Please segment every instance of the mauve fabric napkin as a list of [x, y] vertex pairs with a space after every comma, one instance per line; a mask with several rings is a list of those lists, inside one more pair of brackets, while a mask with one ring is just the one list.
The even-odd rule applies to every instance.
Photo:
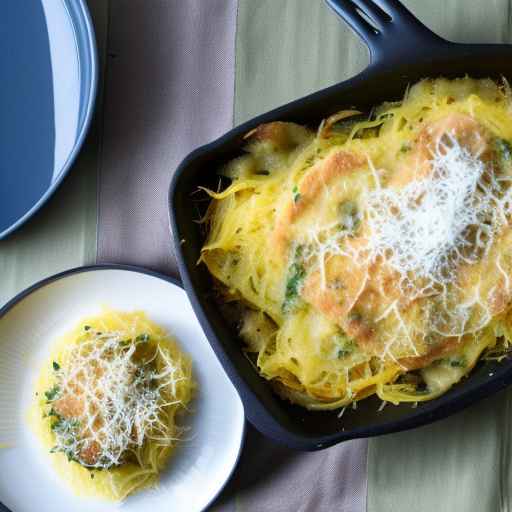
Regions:
[[184, 156], [194, 148], [215, 138], [232, 127], [234, 81], [234, 35], [236, 23], [236, 0], [110, 0], [108, 46], [105, 83], [103, 150], [99, 182], [98, 261], [132, 263], [173, 274], [177, 272], [172, 250], [167, 211], [167, 194], [172, 173]]

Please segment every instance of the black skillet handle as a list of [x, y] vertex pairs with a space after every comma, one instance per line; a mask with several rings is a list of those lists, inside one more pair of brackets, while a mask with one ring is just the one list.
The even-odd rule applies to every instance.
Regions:
[[370, 53], [370, 62], [372, 66], [387, 65], [393, 65], [393, 63], [414, 61], [418, 56], [443, 50], [449, 43], [431, 31], [424, 25], [406, 8], [397, 0], [326, 0], [327, 4], [361, 37], [369, 49]]

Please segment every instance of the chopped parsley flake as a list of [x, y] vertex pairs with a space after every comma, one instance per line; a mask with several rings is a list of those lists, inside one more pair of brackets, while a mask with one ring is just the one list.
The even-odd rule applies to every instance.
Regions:
[[350, 200], [342, 202], [339, 206], [340, 218], [340, 226], [342, 230], [351, 233], [355, 233], [360, 225], [361, 220], [361, 216], [357, 204], [353, 201]]
[[350, 322], [358, 322], [362, 320], [362, 316], [361, 313], [355, 310], [353, 310], [348, 314], [348, 318]]
[[58, 396], [60, 392], [60, 388], [58, 385], [54, 385], [52, 388], [44, 393], [47, 401], [48, 403], [54, 401]]
[[303, 264], [303, 256], [304, 248], [302, 245], [298, 245], [295, 249], [293, 258], [293, 262], [288, 269], [288, 275], [286, 283], [284, 300], [282, 306], [282, 311], [286, 312], [290, 310], [291, 306], [296, 304], [298, 297], [301, 285], [306, 275], [306, 270]]
[[462, 357], [454, 357], [448, 360], [449, 365], [453, 368], [462, 368], [466, 367], [466, 362], [465, 358], [461, 356]]
[[335, 338], [335, 342], [338, 347], [337, 358], [341, 359], [350, 355], [353, 353], [356, 347], [356, 343], [352, 340], [348, 338], [343, 334], [337, 334]]
[[292, 190], [293, 198], [294, 203], [297, 203], [300, 199], [301, 195], [297, 186], [298, 185], [295, 185]]
[[503, 160], [509, 162], [512, 160], [512, 144], [508, 141], [504, 139], [500, 138], [496, 138], [496, 147], [499, 154], [502, 159]]
[[285, 292], [285, 299], [283, 305], [283, 310], [287, 310], [290, 306], [296, 299], [298, 295], [300, 286], [306, 274], [305, 268], [302, 264], [298, 263], [293, 263], [289, 269]]

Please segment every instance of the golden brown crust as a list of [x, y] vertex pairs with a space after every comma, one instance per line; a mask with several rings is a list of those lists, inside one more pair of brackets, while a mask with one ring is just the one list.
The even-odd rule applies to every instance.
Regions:
[[429, 175], [432, 170], [431, 160], [436, 148], [436, 144], [440, 141], [450, 146], [450, 137], [454, 138], [473, 155], [482, 155], [481, 158], [485, 158], [489, 152], [488, 134], [482, 125], [469, 115], [460, 113], [452, 113], [427, 125], [421, 130], [415, 144], [415, 150], [399, 167], [390, 180], [390, 187], [402, 188], [412, 181]]
[[308, 130], [302, 126], [292, 123], [277, 121], [269, 123], [262, 124], [247, 133], [244, 137], [247, 140], [266, 142], [271, 143], [275, 149], [282, 150], [287, 150], [293, 148], [303, 141], [302, 139], [307, 138]]
[[97, 441], [92, 441], [85, 446], [80, 452], [80, 456], [83, 461], [87, 464], [92, 466], [97, 463], [99, 457], [101, 452], [101, 447]]
[[426, 367], [434, 361], [441, 358], [446, 355], [450, 354], [453, 350], [456, 347], [462, 343], [460, 338], [451, 337], [443, 339], [443, 342], [432, 347], [426, 355], [405, 358], [401, 358], [399, 361], [400, 365], [409, 371]]
[[480, 291], [479, 295], [482, 306], [488, 308], [489, 313], [493, 316], [499, 315], [509, 306], [512, 300], [512, 228], [506, 225], [496, 241], [493, 249], [487, 256], [477, 263], [463, 265], [458, 270], [458, 283], [461, 289], [470, 291], [476, 288]]
[[[331, 256], [325, 264], [323, 277], [318, 269], [307, 277], [301, 294], [304, 300], [323, 313], [342, 328], [350, 337], [354, 338], [367, 353], [374, 355], [383, 354], [385, 329], [390, 329], [390, 324], [380, 323], [376, 326], [376, 321], [390, 307], [395, 306], [401, 314], [411, 308], [415, 302], [417, 307], [425, 306], [421, 300], [410, 301], [399, 290], [399, 275], [384, 264], [376, 263], [369, 265], [353, 261], [350, 256]], [[489, 151], [488, 137], [482, 126], [470, 116], [454, 113], [427, 126], [421, 131], [413, 152], [407, 162], [392, 178], [391, 185], [400, 188], [430, 171], [434, 143], [448, 133], [471, 151], [480, 155]], [[342, 174], [362, 163], [361, 158], [349, 158], [346, 153], [340, 158], [337, 153], [335, 162], [321, 168], [322, 174], [318, 171], [309, 175], [311, 182], [303, 188], [309, 192], [303, 206], [296, 205], [281, 228], [283, 239], [294, 219], [304, 209], [314, 205], [323, 178], [328, 183], [329, 179], [336, 175], [335, 168]], [[426, 344], [422, 335], [411, 330], [411, 357], [400, 358], [400, 362], [411, 369], [422, 367], [451, 349], [458, 339], [446, 338], [430, 345]], [[500, 311], [511, 301], [510, 291], [505, 292], [500, 279], [488, 299], [492, 312]], [[349, 246], [365, 246], [364, 234], [345, 243]], [[465, 270], [471, 279], [476, 278], [474, 264]]]
[[355, 265], [349, 257], [341, 256], [334, 256], [326, 263], [326, 285], [322, 287], [320, 271], [314, 271], [305, 282], [302, 292], [302, 297], [309, 303], [327, 316], [370, 353], [377, 353], [380, 339], [379, 332], [374, 325], [374, 319], [381, 314], [395, 301], [401, 299], [396, 280], [388, 269], [380, 265]]
[[418, 148], [421, 153], [421, 158], [425, 160], [429, 160], [437, 142], [441, 140], [449, 145], [449, 137], [455, 138], [461, 146], [467, 149], [471, 154], [475, 156], [483, 154], [488, 147], [487, 135], [483, 126], [475, 119], [469, 115], [455, 112], [448, 115], [430, 124], [421, 131], [418, 141]]
[[77, 396], [68, 394], [55, 401], [52, 406], [56, 413], [65, 418], [68, 419], [81, 417], [85, 411], [85, 406], [84, 401], [82, 396]]
[[[85, 413], [85, 403], [82, 395], [75, 395], [67, 394], [57, 400], [52, 404], [53, 410], [60, 416], [68, 420], [79, 419], [84, 417]], [[94, 465], [97, 461], [101, 452], [101, 447], [97, 441], [92, 441], [83, 447], [80, 452], [81, 459], [88, 465]], [[93, 427], [98, 428], [99, 425], [94, 424]], [[90, 433], [90, 431], [87, 427], [86, 431]]]
[[292, 224], [314, 205], [317, 198], [330, 183], [335, 179], [350, 174], [359, 170], [367, 164], [367, 159], [361, 155], [356, 154], [345, 151], [338, 151], [328, 156], [325, 160], [316, 164], [304, 178], [297, 189], [301, 199], [294, 201], [292, 196], [278, 217], [274, 228], [273, 239], [278, 253], [281, 257], [285, 256], [290, 237]]

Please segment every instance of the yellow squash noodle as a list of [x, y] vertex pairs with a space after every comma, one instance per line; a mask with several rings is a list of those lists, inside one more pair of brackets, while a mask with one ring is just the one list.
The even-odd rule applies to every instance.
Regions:
[[77, 495], [119, 501], [139, 490], [157, 485], [160, 473], [173, 453], [185, 430], [181, 418], [193, 396], [195, 387], [190, 358], [182, 352], [175, 340], [140, 311], [127, 313], [106, 309], [100, 315], [82, 319], [74, 329], [58, 340], [47, 363], [42, 367], [35, 390], [35, 402], [29, 413], [29, 423], [43, 445], [55, 470]]
[[263, 378], [269, 380], [281, 396], [310, 409], [337, 409], [373, 394], [391, 403], [424, 401], [436, 398], [469, 373], [483, 355], [501, 357], [509, 346], [512, 260], [512, 190], [512, 106], [508, 83], [469, 78], [424, 80], [411, 87], [401, 101], [384, 103], [367, 116], [355, 111], [342, 111], [325, 120], [316, 131], [292, 123], [276, 122], [261, 126], [247, 134], [244, 154], [219, 170], [231, 183], [219, 192], [205, 190], [212, 199], [204, 220], [208, 233], [198, 264], [205, 264], [217, 283], [220, 303], [239, 305], [225, 310], [238, 315], [246, 351]]

